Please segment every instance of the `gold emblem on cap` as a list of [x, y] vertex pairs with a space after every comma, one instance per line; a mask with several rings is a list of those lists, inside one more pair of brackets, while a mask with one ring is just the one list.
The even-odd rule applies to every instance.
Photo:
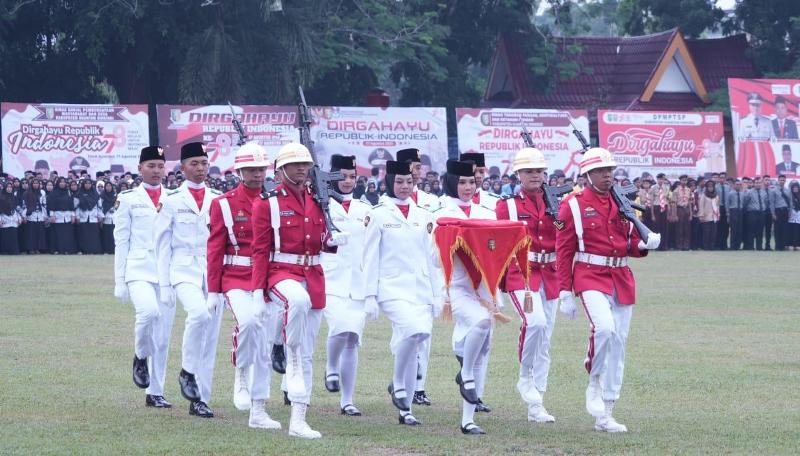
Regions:
[[157, 147], [157, 151], [159, 156], [163, 156], [164, 154], [164, 149], [161, 147]]

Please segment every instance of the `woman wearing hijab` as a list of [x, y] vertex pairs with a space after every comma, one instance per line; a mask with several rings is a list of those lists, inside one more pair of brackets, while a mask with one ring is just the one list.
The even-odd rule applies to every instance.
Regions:
[[14, 191], [14, 187], [12, 182], [5, 182], [2, 187], [2, 191], [0, 194], [0, 254], [9, 255], [19, 254], [20, 250], [19, 243], [19, 225], [23, 222], [18, 209], [17, 200]]
[[368, 315], [376, 316], [378, 306], [392, 323], [392, 337], [390, 345], [394, 358], [393, 378], [388, 388], [392, 403], [400, 410], [399, 424], [412, 426], [422, 424], [411, 414], [411, 404], [417, 376], [417, 353], [420, 345], [430, 337], [432, 326], [432, 317], [441, 311], [442, 272], [434, 260], [434, 247], [431, 237], [433, 226], [432, 214], [416, 205], [411, 198], [414, 187], [413, 176], [408, 162], [387, 161], [385, 181], [387, 192], [379, 204], [372, 209], [365, 220], [366, 230], [362, 261], [365, 286], [365, 310]]
[[[452, 337], [452, 348], [461, 367], [456, 378], [462, 398], [462, 407], [461, 430], [463, 434], [477, 435], [486, 433], [474, 421], [476, 406], [480, 403], [484, 387], [493, 326], [491, 313], [480, 301], [490, 302], [495, 301], [483, 281], [478, 289], [474, 290], [469, 273], [460, 258], [456, 256], [451, 283], [446, 293], [440, 294], [448, 296], [455, 325]], [[476, 184], [474, 174], [475, 164], [471, 161], [460, 161], [448, 160], [442, 208], [433, 213], [436, 218], [480, 219], [489, 220], [497, 219], [494, 211], [480, 204], [475, 203], [473, 197], [476, 191]]]
[[45, 223], [47, 219], [46, 202], [45, 192], [41, 187], [41, 181], [37, 179], [33, 179], [30, 184], [29, 188], [23, 193], [22, 204], [22, 212], [26, 222], [22, 227], [23, 235], [22, 250], [32, 254], [37, 254], [47, 249], [46, 235], [45, 230]]
[[800, 250], [800, 184], [797, 180], [790, 183], [790, 192], [791, 198], [789, 208], [789, 244], [793, 250]]
[[116, 195], [113, 184], [109, 182], [105, 182], [100, 197], [99, 207], [101, 212], [102, 222], [102, 233], [101, 237], [103, 254], [114, 254], [114, 248], [115, 244], [114, 237], [114, 223], [113, 216], [115, 209]]
[[77, 235], [79, 251], [83, 254], [98, 254], [102, 253], [101, 242], [101, 222], [100, 218], [101, 216], [99, 204], [100, 196], [97, 192], [93, 183], [90, 179], [86, 179], [81, 182], [78, 194], [78, 201], [76, 213], [78, 220], [77, 231]]
[[377, 205], [379, 201], [380, 196], [376, 190], [376, 186], [374, 182], [370, 181], [367, 188], [366, 192], [361, 196], [361, 201], [367, 202], [373, 206]]
[[51, 250], [54, 254], [74, 254], [77, 250], [77, 245], [75, 235], [75, 204], [67, 183], [66, 178], [60, 177], [57, 181], [56, 186], [48, 196], [46, 204], [51, 224], [52, 239]]
[[699, 195], [698, 204], [698, 219], [701, 225], [702, 237], [702, 246], [703, 250], [713, 250], [715, 245], [717, 228], [716, 225], [719, 219], [720, 214], [719, 205], [719, 196], [717, 196], [715, 188], [715, 181], [709, 180], [705, 184], [704, 191]]
[[51, 224], [51, 218], [47, 209], [47, 201], [50, 195], [56, 186], [56, 179], [50, 179], [44, 182], [44, 193], [43, 198], [46, 218], [44, 223], [45, 229], [46, 250], [52, 253], [55, 244], [54, 237], [54, 233]]

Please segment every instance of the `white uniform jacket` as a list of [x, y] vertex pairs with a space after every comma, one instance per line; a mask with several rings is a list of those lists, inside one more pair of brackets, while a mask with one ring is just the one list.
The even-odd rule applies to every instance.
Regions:
[[365, 281], [365, 297], [376, 296], [378, 303], [393, 300], [403, 300], [432, 305], [438, 304], [441, 299], [442, 279], [441, 268], [432, 239], [433, 219], [432, 214], [410, 202], [408, 218], [404, 217], [401, 210], [385, 195], [380, 204], [374, 206], [368, 215], [362, 264]]
[[[136, 281], [158, 282], [153, 229], [157, 213], [157, 208], [152, 202], [143, 185], [136, 188], [121, 192], [117, 198], [116, 208], [113, 215], [115, 247], [115, 283], [120, 284]], [[162, 187], [160, 201], [164, 199], [166, 190]]]
[[415, 190], [414, 192], [417, 206], [428, 211], [434, 211], [440, 207], [440, 202], [439, 197], [430, 193], [420, 190]]
[[331, 200], [330, 211], [333, 222], [341, 231], [349, 234], [347, 245], [337, 247], [337, 253], [321, 252], [321, 262], [325, 277], [325, 288], [326, 294], [356, 300], [364, 300], [364, 277], [361, 267], [366, 232], [365, 219], [372, 208], [370, 204], [353, 198], [350, 203], [349, 211], [345, 211], [344, 207], [335, 200]]
[[209, 209], [212, 200], [223, 194], [217, 190], [206, 187], [202, 207], [198, 208], [186, 182], [177, 189], [168, 192], [161, 200], [161, 208], [155, 221], [155, 243], [158, 271], [158, 279], [160, 286], [174, 286], [181, 283], [190, 283], [202, 288], [206, 286], [207, 269], [206, 252], [209, 233]]

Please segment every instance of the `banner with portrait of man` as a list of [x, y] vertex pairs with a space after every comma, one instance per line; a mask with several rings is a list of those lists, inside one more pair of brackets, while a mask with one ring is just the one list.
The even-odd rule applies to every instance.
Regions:
[[800, 175], [800, 145], [798, 105], [800, 104], [800, 80], [778, 79], [733, 79], [728, 79], [732, 123], [735, 143], [737, 175], [751, 177], [765, 175], [783, 175], [794, 177]]

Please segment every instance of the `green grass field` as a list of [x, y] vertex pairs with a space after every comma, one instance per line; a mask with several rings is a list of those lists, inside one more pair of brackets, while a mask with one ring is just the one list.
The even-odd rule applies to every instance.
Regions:
[[385, 390], [393, 363], [387, 347], [391, 329], [385, 319], [369, 323], [362, 351], [356, 402], [366, 416], [347, 419], [339, 415], [338, 397], [323, 390], [325, 323], [315, 357], [315, 384], [309, 423], [324, 435], [320, 441], [304, 441], [286, 436], [289, 407], [282, 406], [277, 375], [273, 377], [273, 397], [268, 411], [285, 426], [281, 432], [248, 429], [246, 412], [237, 411], [232, 404], [233, 371], [229, 363], [231, 320], [227, 312], [220, 343], [212, 407], [219, 416], [211, 421], [189, 417], [177, 383], [184, 312], [179, 309], [172, 340], [166, 396], [176, 406], [165, 412], [144, 408], [144, 393], [131, 383], [133, 308], [113, 300], [112, 257], [4, 257], [0, 262], [0, 454], [330, 454], [796, 454], [800, 453], [800, 316], [797, 305], [800, 288], [800, 252], [720, 253], [660, 253], [633, 263], [640, 290], [629, 339], [624, 388], [614, 415], [631, 430], [625, 435], [597, 434], [583, 404], [586, 375], [582, 368], [587, 336], [587, 319], [558, 320], [554, 334], [550, 386], [544, 401], [558, 422], [548, 425], [528, 423], [525, 408], [515, 389], [518, 369], [516, 359], [517, 321], [496, 328], [485, 400], [495, 411], [475, 416], [488, 435], [479, 438], [462, 436], [459, 430], [461, 400], [453, 378], [457, 364], [449, 349], [450, 323], [436, 322], [428, 389], [435, 406], [414, 409], [423, 426], [416, 428], [401, 427]]

